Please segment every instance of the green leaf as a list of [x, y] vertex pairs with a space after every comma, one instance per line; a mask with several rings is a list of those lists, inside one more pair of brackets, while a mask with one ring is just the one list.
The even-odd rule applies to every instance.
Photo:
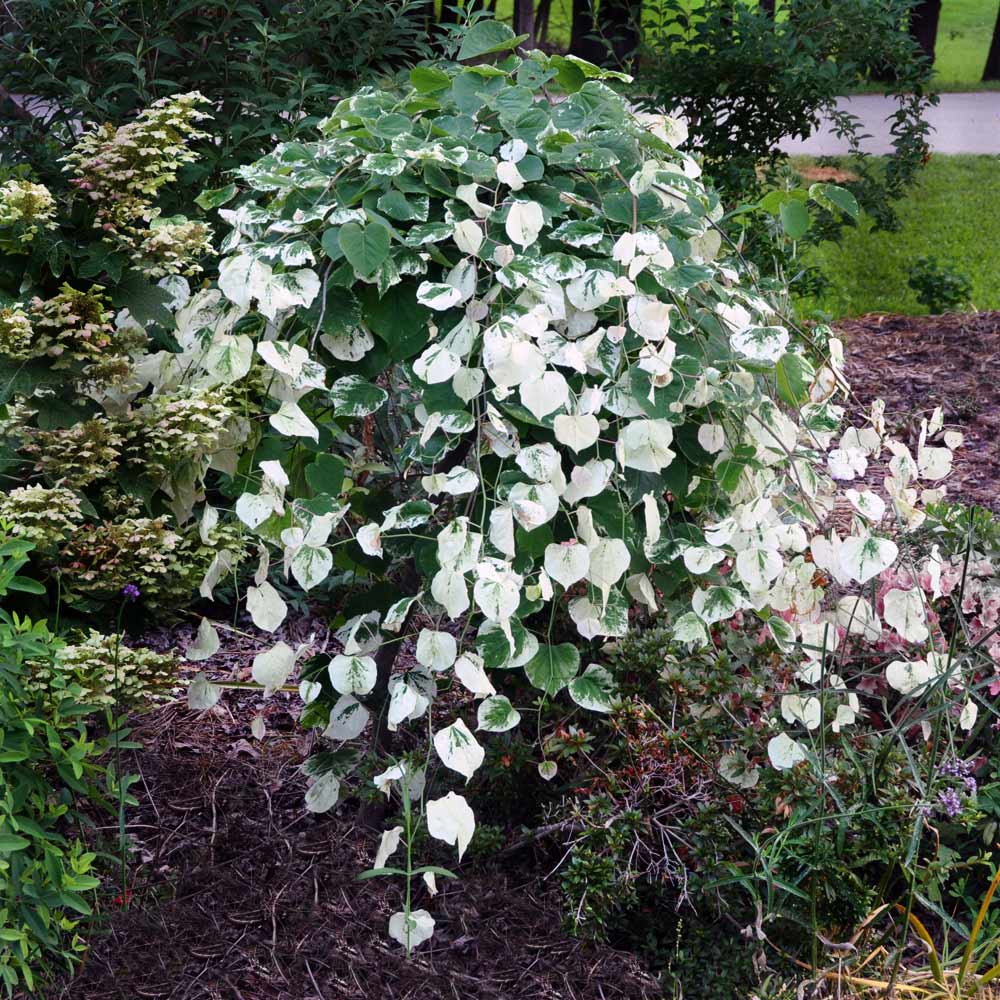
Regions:
[[237, 195], [238, 187], [233, 183], [221, 188], [205, 190], [195, 198], [195, 204], [207, 211], [224, 205]]
[[830, 211], [837, 209], [841, 210], [853, 219], [857, 219], [860, 211], [858, 203], [854, 195], [848, 190], [842, 187], [827, 183], [815, 183], [809, 187], [809, 196], [820, 205]]
[[27, 839], [13, 834], [0, 834], [0, 853], [10, 853], [22, 850], [30, 846], [31, 842]]
[[577, 674], [580, 662], [580, 657], [576, 647], [569, 643], [564, 643], [557, 646], [542, 644], [535, 655], [525, 666], [525, 673], [534, 686], [553, 696], [563, 689]]
[[466, 33], [458, 54], [458, 61], [470, 60], [492, 52], [507, 51], [514, 48], [528, 37], [527, 35], [516, 36], [511, 28], [506, 25], [496, 21], [484, 19], [472, 26]]
[[347, 223], [340, 228], [338, 242], [343, 253], [358, 275], [363, 278], [371, 277], [389, 255], [390, 237], [388, 230], [383, 226], [376, 224], [361, 226], [356, 223]]
[[317, 493], [324, 493], [334, 497], [338, 496], [342, 488], [345, 475], [345, 467], [343, 462], [335, 456], [321, 452], [316, 458], [305, 470], [306, 483]]
[[596, 664], [590, 664], [584, 673], [570, 681], [568, 690], [571, 698], [577, 705], [588, 710], [604, 713], [610, 712], [612, 699], [615, 692], [615, 688], [612, 676], [608, 670]]
[[329, 394], [336, 416], [363, 417], [375, 412], [387, 401], [388, 395], [384, 390], [366, 381], [359, 376], [351, 375], [337, 380], [331, 388]]
[[410, 70], [410, 81], [415, 90], [421, 93], [434, 93], [447, 88], [451, 85], [451, 77], [443, 70], [430, 66], [417, 66]]
[[480, 704], [477, 715], [478, 724], [477, 729], [481, 731], [498, 733], [507, 731], [517, 726], [520, 720], [520, 715], [505, 695], [494, 695], [484, 699]]
[[810, 228], [811, 220], [807, 207], [799, 201], [795, 200], [782, 203], [779, 210], [781, 225], [784, 232], [791, 240], [800, 240]]
[[114, 306], [127, 308], [136, 321], [143, 325], [154, 322], [162, 326], [171, 326], [173, 321], [172, 315], [167, 306], [171, 299], [170, 292], [150, 282], [137, 272], [129, 272], [116, 287], [114, 294]]
[[811, 363], [802, 355], [785, 352], [777, 362], [775, 372], [778, 392], [783, 401], [792, 406], [799, 406], [808, 401], [809, 388], [815, 377], [815, 371]]
[[386, 344], [393, 360], [407, 360], [420, 353], [427, 344], [429, 337], [426, 321], [431, 312], [417, 301], [417, 284], [413, 282], [403, 282], [393, 287], [390, 294], [380, 298], [377, 288], [366, 286], [360, 294], [365, 322], [371, 332]]

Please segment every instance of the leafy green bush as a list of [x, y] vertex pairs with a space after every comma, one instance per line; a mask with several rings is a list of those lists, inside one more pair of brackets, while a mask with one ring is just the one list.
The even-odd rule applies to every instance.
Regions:
[[[85, 847], [78, 828], [87, 820], [82, 811], [89, 805], [105, 806], [117, 792], [98, 760], [110, 744], [107, 738], [95, 738], [88, 730], [88, 718], [99, 710], [75, 676], [53, 669], [43, 692], [35, 683], [36, 671], [57, 661], [62, 645], [45, 625], [0, 609], [0, 807], [0, 978], [9, 996], [22, 985], [34, 993], [53, 969], [73, 969], [87, 949], [79, 928], [80, 918], [90, 915], [98, 879], [93, 873], [96, 855]], [[31, 543], [11, 538], [0, 530], [0, 598], [6, 595], [12, 583], [20, 590], [31, 589], [12, 575], [27, 557]]]
[[213, 109], [212, 138], [199, 145], [200, 161], [187, 167], [169, 208], [189, 212], [195, 188], [258, 156], [276, 140], [310, 131], [335, 98], [362, 80], [425, 55], [423, 5], [415, 0], [309, 0], [294, 4], [265, 0], [155, 0], [139, 4], [108, 0], [88, 4], [77, 0], [14, 0], [4, 6], [6, 33], [0, 39], [0, 95], [33, 95], [35, 115], [24, 114], [9, 98], [0, 103], [0, 128], [6, 136], [3, 160], [29, 163], [42, 180], [54, 188], [61, 172], [59, 158], [75, 144], [74, 131], [80, 120], [118, 127], [156, 101], [177, 93], [200, 89]]
[[860, 176], [847, 184], [862, 205], [882, 226], [894, 225], [891, 202], [902, 194], [918, 169], [926, 152], [927, 126], [921, 114], [932, 101], [925, 93], [931, 69], [905, 28], [910, 0], [790, 0], [777, 18], [757, 4], [708, 3], [693, 8], [682, 0], [653, 0], [644, 4], [640, 80], [652, 106], [679, 109], [688, 120], [693, 148], [706, 157], [706, 169], [731, 200], [760, 188], [760, 165], [773, 167], [783, 158], [778, 143], [786, 136], [808, 136], [826, 115], [857, 153], [862, 131], [860, 120], [836, 106], [836, 99], [866, 80], [871, 66], [885, 67], [899, 105], [892, 117], [894, 150], [884, 171], [862, 158], [851, 167]]
[[945, 265], [940, 265], [934, 256], [923, 256], [918, 258], [910, 270], [907, 285], [917, 293], [917, 301], [933, 314], [957, 311], [966, 308], [971, 304], [972, 284], [968, 277]]

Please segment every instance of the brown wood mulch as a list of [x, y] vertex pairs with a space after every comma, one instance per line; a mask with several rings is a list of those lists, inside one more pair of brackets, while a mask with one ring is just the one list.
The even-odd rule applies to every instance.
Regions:
[[929, 417], [936, 406], [942, 406], [946, 425], [965, 434], [964, 445], [955, 453], [954, 472], [945, 482], [948, 498], [1000, 510], [1000, 311], [983, 313], [914, 317], [873, 314], [837, 323], [846, 343], [847, 375], [857, 400], [865, 406], [877, 397], [885, 400], [889, 429], [913, 447], [917, 441], [921, 417]]
[[[460, 866], [451, 852], [444, 863], [461, 876], [456, 880], [438, 878], [439, 894], [432, 899], [417, 879], [413, 907], [428, 909], [437, 921], [435, 937], [410, 958], [386, 934], [389, 916], [402, 906], [401, 880], [357, 878], [370, 865], [381, 831], [358, 825], [359, 799], [347, 797], [330, 813], [316, 816], [303, 809], [305, 782], [298, 767], [310, 753], [312, 736], [297, 727], [297, 696], [279, 693], [264, 703], [256, 692], [227, 690], [217, 708], [197, 715], [177, 700], [135, 719], [135, 735], [143, 750], [126, 752], [121, 769], [141, 777], [134, 789], [140, 805], [128, 811], [128, 832], [132, 845], [128, 907], [111, 871], [101, 905], [101, 924], [88, 932], [94, 946], [77, 978], [45, 993], [47, 1000], [368, 1000], [478, 1000], [650, 1000], [661, 995], [659, 985], [633, 955], [575, 939], [563, 930], [557, 877], [548, 877], [560, 857], [524, 849], [498, 863], [467, 858]], [[207, 662], [181, 665], [183, 682], [202, 669], [213, 679], [247, 680], [252, 655], [276, 641], [241, 620], [243, 635], [223, 634], [223, 648]], [[322, 647], [326, 629], [315, 619], [299, 617], [275, 634], [292, 645], [311, 637]], [[194, 635], [191, 625], [152, 633], [150, 646], [183, 649]], [[117, 830], [114, 817], [101, 819], [106, 850], [115, 851]], [[268, 729], [262, 741], [252, 737], [249, 724], [263, 708]]]
[[[109, 884], [88, 959], [77, 978], [46, 993], [50, 1000], [323, 1000], [475, 998], [515, 1000], [637, 1000], [661, 995], [656, 982], [631, 955], [577, 941], [561, 930], [562, 910], [550, 858], [522, 854], [497, 867], [467, 860], [457, 881], [439, 879], [440, 894], [431, 901], [420, 887], [413, 904], [433, 912], [438, 934], [409, 960], [386, 934], [387, 917], [401, 905], [399, 885], [385, 880], [357, 881], [357, 874], [369, 866], [379, 833], [356, 824], [357, 800], [341, 803], [333, 814], [315, 817], [302, 808], [304, 781], [297, 768], [309, 752], [308, 736], [296, 728], [296, 699], [279, 695], [267, 703], [265, 740], [254, 740], [249, 725], [263, 703], [253, 693], [227, 691], [216, 710], [196, 716], [177, 701], [139, 718], [135, 735], [144, 749], [127, 754], [122, 766], [142, 778], [135, 789], [140, 805], [128, 813], [128, 832], [134, 846], [127, 907], [113, 899], [121, 890]], [[1000, 406], [1000, 312], [915, 318], [873, 315], [837, 324], [848, 345], [848, 373], [859, 405], [881, 396], [895, 432], [914, 444], [920, 419], [941, 404], [947, 423], [966, 434], [949, 483], [949, 496], [998, 509]], [[251, 656], [272, 640], [247, 627], [246, 637], [227, 635], [221, 652], [198, 668], [217, 678], [248, 679]], [[150, 635], [151, 645], [172, 649], [185, 645], [194, 630], [184, 626]], [[280, 636], [293, 644], [324, 628], [314, 619], [297, 618]], [[114, 843], [115, 825], [105, 818], [104, 836]]]

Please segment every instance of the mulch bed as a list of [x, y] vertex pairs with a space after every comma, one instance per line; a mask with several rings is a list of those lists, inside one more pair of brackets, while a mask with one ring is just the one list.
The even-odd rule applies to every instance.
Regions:
[[[430, 902], [421, 887], [414, 902], [434, 914], [438, 933], [409, 960], [386, 934], [387, 917], [401, 906], [398, 882], [356, 880], [370, 864], [379, 833], [356, 824], [357, 802], [348, 800], [323, 817], [305, 813], [299, 765], [310, 751], [310, 736], [296, 729], [294, 699], [276, 698], [267, 703], [267, 736], [257, 742], [248, 726], [262, 704], [254, 693], [229, 691], [216, 710], [196, 716], [176, 702], [137, 719], [135, 736], [145, 747], [122, 763], [142, 778], [136, 789], [141, 804], [127, 818], [135, 850], [129, 906], [113, 905], [114, 887], [103, 902], [103, 929], [77, 979], [50, 993], [51, 1000], [131, 1000], [148, 997], [175, 1000], [325, 1000], [475, 998], [594, 1000], [659, 997], [657, 981], [629, 954], [576, 941], [561, 930], [562, 910], [549, 857], [522, 852], [496, 867], [466, 862], [457, 881], [439, 880], [440, 894]], [[1000, 428], [1000, 312], [919, 318], [868, 316], [838, 324], [848, 344], [848, 374], [860, 405], [883, 397], [895, 432], [913, 444], [921, 418], [941, 404], [947, 423], [966, 434], [949, 483], [949, 496], [999, 510], [1000, 462], [996, 442]], [[251, 659], [265, 639], [228, 636], [224, 650], [198, 668], [218, 678], [247, 679]], [[293, 644], [324, 628], [314, 620], [299, 618], [280, 636]], [[150, 644], [163, 649], [187, 644], [190, 627], [150, 635]], [[113, 842], [114, 826], [105, 819], [105, 835]]]
[[945, 482], [948, 498], [981, 505], [1000, 513], [1000, 322], [1000, 312], [920, 317], [893, 316], [874, 314], [836, 324], [846, 340], [847, 374], [858, 401], [866, 405], [876, 398], [884, 398], [890, 429], [914, 447], [921, 417], [928, 417], [938, 404], [943, 408], [946, 425], [963, 432], [966, 441], [955, 454], [954, 471]]
[[[476, 998], [487, 1000], [640, 1000], [661, 996], [658, 984], [633, 955], [579, 941], [563, 932], [557, 878], [546, 879], [560, 858], [524, 849], [498, 863], [449, 861], [459, 880], [438, 879], [439, 894], [432, 900], [417, 880], [413, 906], [427, 908], [438, 922], [434, 938], [410, 958], [386, 934], [388, 917], [402, 906], [401, 880], [356, 878], [370, 865], [381, 832], [357, 824], [359, 800], [347, 798], [328, 814], [316, 816], [303, 809], [305, 782], [297, 768], [310, 752], [312, 736], [296, 727], [297, 697], [279, 694], [265, 703], [256, 692], [228, 690], [215, 710], [197, 715], [175, 701], [134, 720], [142, 751], [126, 753], [122, 770], [141, 776], [134, 790], [141, 804], [127, 815], [134, 850], [127, 908], [111, 878], [103, 904], [102, 921], [86, 963], [76, 979], [46, 995], [52, 1000], [195, 1000], [324, 1000]], [[226, 634], [221, 652], [206, 662], [181, 666], [186, 681], [199, 669], [218, 679], [245, 679], [253, 653], [274, 643], [275, 636]], [[312, 635], [321, 646], [325, 630], [315, 619], [297, 619], [277, 634], [291, 644]], [[193, 637], [193, 628], [184, 626], [150, 635], [150, 646], [183, 648]], [[266, 705], [267, 733], [261, 742], [250, 735], [250, 720]], [[108, 849], [113, 851], [117, 829], [112, 818], [101, 819]]]

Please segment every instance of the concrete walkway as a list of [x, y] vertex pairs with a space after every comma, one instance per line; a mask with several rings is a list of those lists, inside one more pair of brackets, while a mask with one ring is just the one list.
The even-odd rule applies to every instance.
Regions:
[[[1000, 154], [1000, 91], [941, 94], [939, 105], [928, 110], [927, 119], [932, 127], [928, 142], [933, 152], [945, 154]], [[898, 108], [893, 100], [882, 95], [872, 94], [838, 99], [838, 108], [849, 111], [861, 120], [863, 132], [871, 137], [862, 141], [862, 150], [877, 155], [892, 152], [892, 139], [887, 118]], [[829, 156], [847, 154], [848, 144], [833, 133], [825, 122], [812, 136], [804, 140], [788, 138], [781, 142], [781, 149], [792, 155]]]

